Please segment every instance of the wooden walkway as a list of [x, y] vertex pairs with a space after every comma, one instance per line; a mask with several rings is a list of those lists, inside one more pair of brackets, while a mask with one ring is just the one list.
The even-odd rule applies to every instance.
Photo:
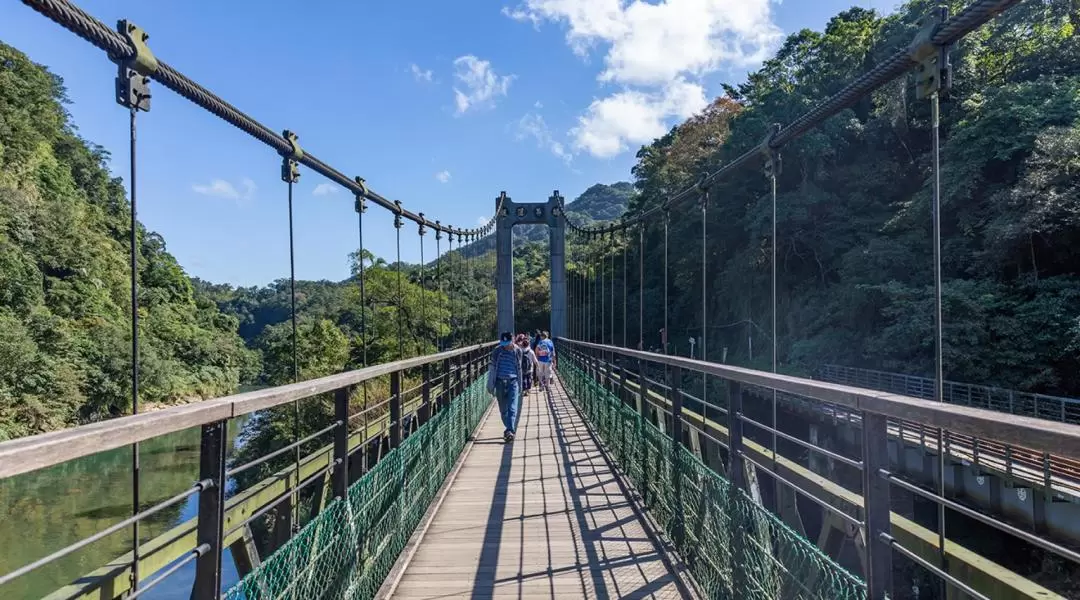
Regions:
[[535, 389], [524, 397], [517, 438], [511, 445], [501, 442], [502, 426], [497, 410], [488, 414], [475, 443], [401, 575], [392, 597], [401, 599], [492, 598], [690, 598], [690, 592], [676, 573], [684, 568], [673, 564], [626, 498], [626, 493], [558, 382], [548, 394]]

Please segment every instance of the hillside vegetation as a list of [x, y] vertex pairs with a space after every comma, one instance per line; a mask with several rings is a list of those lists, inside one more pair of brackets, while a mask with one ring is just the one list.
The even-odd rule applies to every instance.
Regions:
[[[1080, 4], [1066, 0], [1022, 3], [967, 38], [954, 48], [955, 87], [942, 104], [944, 338], [946, 378], [1041, 392], [1080, 395], [1080, 42], [1074, 32], [1080, 23]], [[933, 284], [930, 201], [931, 183], [930, 106], [915, 98], [911, 79], [902, 77], [783, 149], [778, 202], [778, 345], [782, 370], [806, 373], [829, 362], [919, 374], [933, 373]], [[806, 30], [790, 35], [774, 57], [705, 111], [638, 152], [631, 212], [652, 207], [726, 162], [762, 143], [770, 123], [787, 123], [909, 43], [934, 2], [916, 0], [887, 17], [857, 7], [836, 15], [822, 32]], [[651, 223], [646, 233], [645, 345], [658, 348], [665, 302], [670, 307], [670, 343], [685, 354], [688, 336], [702, 336], [701, 285], [707, 283], [708, 356], [768, 369], [770, 344], [771, 216], [768, 181], [759, 169], [748, 169], [721, 180], [711, 191], [707, 215], [706, 268], [702, 270], [701, 211], [693, 202], [672, 215], [670, 238], [671, 281], [666, 300], [663, 294], [663, 227]], [[637, 271], [631, 271], [631, 314], [638, 312]], [[953, 15], [968, 2], [949, 1]], [[636, 342], [639, 330], [632, 319], [630, 338]]]
[[[108, 153], [78, 136], [63, 106], [67, 101], [62, 80], [0, 41], [0, 439], [27, 435], [130, 411], [130, 369], [129, 206], [123, 185], [107, 171]], [[209, 396], [234, 390], [240, 380], [258, 371], [257, 360], [236, 334], [237, 320], [220, 312], [212, 302], [196, 298], [189, 278], [169, 253], [160, 235], [139, 227], [139, 282], [142, 401], [155, 403]]]

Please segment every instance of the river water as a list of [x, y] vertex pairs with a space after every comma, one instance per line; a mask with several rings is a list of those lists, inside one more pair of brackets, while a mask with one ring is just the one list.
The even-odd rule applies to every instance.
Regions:
[[[9, 572], [119, 522], [131, 514], [131, 447], [122, 447], [0, 481], [0, 574]], [[143, 442], [140, 449], [142, 502], [145, 509], [187, 489], [198, 479], [200, 428], [196, 427]], [[106, 564], [131, 550], [131, 529], [124, 529], [77, 552], [36, 570], [0, 588], [0, 598], [7, 600], [39, 598]], [[167, 509], [142, 522], [140, 538], [145, 542], [197, 514], [198, 494], [181, 505]], [[151, 600], [188, 600], [194, 575], [193, 561], [141, 597]], [[237, 574], [227, 548], [224, 557], [224, 583], [227, 588], [237, 581]], [[244, 423], [239, 418], [229, 423], [229, 445], [234, 452], [239, 445], [238, 434]]]

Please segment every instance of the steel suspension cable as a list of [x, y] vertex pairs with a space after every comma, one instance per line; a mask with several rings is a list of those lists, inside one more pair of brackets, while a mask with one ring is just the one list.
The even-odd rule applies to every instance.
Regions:
[[[424, 236], [426, 232], [425, 226], [422, 223], [418, 225], [418, 232], [420, 251], [419, 276], [420, 282], [420, 326], [418, 329], [421, 331], [427, 327], [426, 312], [426, 291], [424, 267]], [[419, 347], [423, 342], [425, 336], [421, 335], [418, 344], [418, 355], [423, 354]]]
[[[294, 147], [288, 138], [277, 133], [186, 76], [164, 61], [154, 59], [155, 67], [148, 76], [183, 97], [283, 155], [293, 152]], [[23, 0], [24, 4], [104, 51], [113, 61], [128, 62], [137, 56], [136, 45], [68, 0]], [[385, 209], [395, 211], [398, 207], [385, 197], [350, 179], [342, 173], [318, 159], [311, 152], [305, 151], [295, 157], [297, 163], [306, 166], [355, 194], [360, 194]], [[419, 224], [423, 222], [432, 229], [437, 225], [401, 208], [401, 216]], [[475, 232], [477, 229], [457, 229], [447, 225], [439, 225], [444, 231]]]
[[[287, 156], [283, 162], [282, 174], [287, 184], [288, 229], [289, 233], [291, 346], [293, 383], [297, 383], [299, 379], [298, 354], [298, 331], [296, 301], [296, 284], [294, 230], [293, 197], [293, 185], [298, 177], [295, 162]], [[297, 444], [294, 450], [294, 464], [295, 482], [293, 488], [294, 492], [291, 497], [291, 529], [293, 534], [299, 531], [299, 494], [295, 493], [296, 487], [300, 482], [300, 471], [301, 449], [298, 443], [301, 438], [299, 400], [293, 400], [293, 444]]]
[[622, 279], [623, 296], [622, 325], [622, 343], [623, 347], [629, 347], [627, 336], [627, 328], [628, 296], [627, 289], [628, 285], [627, 268], [627, 248], [629, 244], [624, 234], [623, 238], [622, 259], [623, 272]]
[[395, 215], [394, 223], [396, 240], [396, 260], [395, 264], [396, 268], [397, 300], [396, 304], [398, 339], [398, 359], [401, 360], [405, 359], [404, 352], [403, 301], [401, 258], [401, 228], [403, 224], [400, 212]]
[[[139, 411], [139, 363], [140, 357], [139, 338], [138, 261], [139, 250], [138, 243], [136, 176], [136, 117], [138, 108], [132, 105], [129, 109], [130, 197], [130, 284], [131, 306], [131, 350], [132, 354], [131, 375], [131, 390], [132, 414], [137, 415]], [[137, 515], [140, 510], [140, 481], [141, 471], [139, 442], [135, 442], [132, 446], [132, 516]], [[139, 520], [132, 523], [132, 568], [131, 583], [133, 592], [138, 589], [140, 576], [139, 570], [140, 532]]]
[[[700, 343], [701, 347], [701, 361], [707, 361], [707, 338], [708, 334], [707, 319], [707, 214], [709, 199], [709, 191], [706, 187], [702, 194], [701, 201], [701, 250], [702, 278], [701, 297], [702, 319], [702, 330]], [[703, 405], [707, 406], [708, 388], [708, 376], [703, 373], [702, 378], [703, 387], [702, 392]]]
[[[587, 298], [587, 323], [586, 338], [588, 341], [595, 342], [595, 296], [594, 292], [595, 286], [595, 248], [590, 244], [587, 250], [588, 261], [587, 268], [586, 294]], [[586, 239], [591, 242], [591, 237]]]
[[[940, 164], [940, 101], [939, 94], [935, 92], [930, 98], [931, 113], [932, 167], [932, 228], [934, 295], [934, 362], [935, 366], [934, 387], [935, 401], [944, 402], [943, 385], [943, 330], [941, 246], [941, 193]], [[938, 460], [937, 493], [941, 498], [945, 498], [945, 467], [946, 463], [943, 428], [937, 428]], [[947, 559], [945, 551], [945, 505], [938, 501], [937, 506], [938, 528], [939, 568], [947, 572]], [[943, 579], [938, 581], [943, 594], [947, 586]]]
[[[822, 101], [768, 138], [758, 147], [751, 149], [703, 177], [696, 183], [671, 196], [663, 203], [621, 220], [618, 224], [590, 227], [579, 227], [568, 221], [570, 227], [591, 233], [603, 233], [628, 227], [639, 222], [644, 222], [665, 210], [695, 198], [701, 188], [709, 186], [738, 170], [752, 165], [770, 152], [774, 151], [799, 138], [884, 85], [903, 75], [918, 64], [915, 44], [900, 49], [849, 83], [836, 93]], [[923, 43], [940, 48], [950, 46], [996, 16], [1018, 4], [1022, 0], [974, 0], [971, 4], [936, 28]]]
[[610, 261], [610, 271], [609, 294], [610, 298], [609, 307], [609, 320], [610, 324], [609, 345], [615, 346], [615, 290], [615, 252], [609, 252], [608, 254]]
[[668, 355], [668, 339], [669, 335], [668, 326], [668, 300], [669, 296], [668, 289], [669, 267], [669, 228], [670, 216], [669, 211], [665, 210], [664, 213], [664, 280], [663, 293], [664, 315], [662, 334], [663, 353]]
[[[779, 166], [779, 153], [773, 152], [769, 157], [766, 171], [770, 182], [771, 214], [771, 331], [771, 368], [773, 373], [778, 373], [777, 288], [777, 252], [778, 244], [777, 229], [778, 225], [777, 206], [777, 177]], [[778, 472], [777, 455], [777, 430], [779, 429], [777, 408], [778, 404], [778, 394], [774, 388], [771, 392], [771, 419], [772, 425], [771, 442], [772, 457], [771, 467], [774, 472]], [[774, 488], [778, 504], [782, 483], [774, 479]]]
[[645, 302], [643, 289], [644, 275], [644, 255], [645, 251], [644, 240], [645, 224], [641, 223], [639, 230], [639, 250], [638, 254], [639, 260], [638, 268], [639, 282], [639, 337], [638, 350], [645, 351], [644, 342], [644, 306]]
[[[370, 341], [366, 317], [367, 313], [366, 294], [365, 267], [366, 257], [363, 236], [363, 216], [366, 211], [366, 199], [358, 193], [355, 197], [355, 208], [358, 218], [358, 238], [359, 248], [358, 252], [360, 309], [360, 323], [362, 348], [361, 353], [361, 367], [367, 367], [367, 357]], [[368, 383], [366, 379], [361, 385], [362, 403], [362, 409], [364, 416], [363, 434], [362, 438], [367, 436], [369, 424], [369, 418], [367, 410], [368, 400]], [[367, 451], [361, 451], [362, 470], [366, 472], [368, 468]], [[357, 178], [362, 184], [363, 179]]]
[[[466, 313], [469, 324], [470, 342], [476, 342], [477, 325], [476, 321], [477, 313], [470, 309], [474, 307], [471, 302], [466, 301], [464, 308], [468, 311]], [[466, 290], [471, 293], [475, 283], [474, 264], [474, 257], [471, 252], [466, 256], [467, 282]], [[474, 238], [467, 235], [466, 240], [468, 243], [467, 247], [475, 249], [472, 245]]]
[[452, 348], [456, 343], [454, 322], [456, 312], [454, 306], [454, 296], [453, 292], [454, 286], [454, 273], [452, 257], [453, 255], [453, 249], [454, 233], [448, 233], [448, 251], [446, 257], [449, 282], [450, 284], [447, 289], [447, 299], [450, 312], [448, 320], [449, 327], [447, 348]]
[[[436, 238], [436, 278], [438, 282], [439, 297], [440, 303], [444, 292], [444, 288], [442, 270], [441, 266], [442, 264], [441, 241], [442, 237], [442, 231], [436, 228], [435, 240]], [[440, 350], [446, 350], [446, 341], [444, 338], [438, 345], [440, 346]]]

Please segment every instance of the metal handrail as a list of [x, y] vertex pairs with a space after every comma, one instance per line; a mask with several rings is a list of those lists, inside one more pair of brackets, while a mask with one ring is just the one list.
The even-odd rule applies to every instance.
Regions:
[[[1080, 424], [1080, 399], [1021, 391], [990, 386], [951, 381], [943, 381], [943, 401], [955, 404], [971, 406], [981, 405], [987, 409], [1076, 424]], [[824, 365], [817, 371], [824, 381], [867, 387], [929, 399], [934, 399], [933, 379], [920, 376], [838, 365]], [[1042, 411], [1040, 404], [1057, 407]]]
[[715, 363], [675, 356], [659, 354], [562, 338], [558, 338], [561, 342], [588, 349], [688, 370], [743, 384], [756, 386], [806, 397], [820, 402], [842, 406], [857, 411], [865, 411], [900, 420], [920, 423], [928, 427], [943, 428], [975, 437], [988, 439], [1041, 452], [1046, 452], [1080, 460], [1080, 426], [1017, 415], [1004, 421], [1000, 412], [927, 400], [908, 396]]
[[228, 419], [359, 384], [395, 372], [419, 367], [491, 347], [494, 343], [485, 343], [430, 355], [391, 362], [292, 384], [242, 393], [147, 413], [122, 417], [110, 420], [27, 437], [0, 443], [0, 480], [85, 456], [143, 441], [166, 434]]
[[[890, 500], [892, 486], [911, 492], [917, 488], [921, 497], [970, 516], [978, 512], [935, 492], [925, 490], [889, 473], [888, 437], [896, 421], [945, 432], [945, 448], [952, 430], [969, 432], [979, 444], [995, 444], [978, 438], [997, 438], [1010, 445], [1028, 432], [1037, 431], [1023, 443], [1033, 453], [1041, 450], [1045, 461], [1050, 451], [1074, 461], [1080, 426], [1019, 416], [1002, 419], [1001, 413], [858, 388], [605, 345], [560, 338], [559, 343], [567, 346], [559, 353], [584, 375], [649, 420], [653, 420], [644, 409], [648, 403], [665, 413], [664, 423], [657, 417], [660, 429], [670, 428], [673, 446], [691, 443], [680, 434], [688, 429], [714, 430], [726, 442], [728, 462], [720, 474], [744, 492], [750, 493], [744, 467], [751, 465], [783, 486], [810, 500], [862, 531], [866, 544], [865, 572], [868, 589], [888, 589], [892, 570], [892, 553], [921, 557], [932, 542], [924, 543], [922, 527], [894, 521]], [[743, 415], [744, 397], [751, 386], [778, 391], [777, 397], [792, 395], [805, 401], [829, 404], [860, 419], [862, 447], [860, 465], [863, 470], [861, 495], [821, 477], [773, 449], [772, 466], [769, 462], [770, 448], [757, 444], [744, 431], [744, 426], [773, 429]], [[687, 373], [714, 376], [728, 384], [726, 423], [714, 421], [682, 403]], [[1080, 553], [1033, 533], [1026, 532], [992, 516], [980, 513], [979, 521], [1067, 560], [1080, 563]], [[988, 598], [988, 588], [975, 580], [968, 581], [936, 567], [928, 559], [918, 562], [946, 583], [976, 598]], [[641, 375], [650, 366], [663, 368], [666, 385]], [[952, 542], [944, 553], [972, 552]], [[818, 446], [801, 442], [802, 447], [814, 451], [829, 452]], [[624, 366], [614, 367], [612, 362], [621, 358]], [[678, 470], [678, 462], [673, 457], [671, 469]], [[1039, 584], [1023, 579], [1034, 590]], [[904, 410], [904, 420], [893, 416]], [[611, 376], [617, 368], [621, 372], [618, 378]], [[637, 408], [629, 396], [637, 395]], [[958, 440], [965, 435], [951, 435]]]

